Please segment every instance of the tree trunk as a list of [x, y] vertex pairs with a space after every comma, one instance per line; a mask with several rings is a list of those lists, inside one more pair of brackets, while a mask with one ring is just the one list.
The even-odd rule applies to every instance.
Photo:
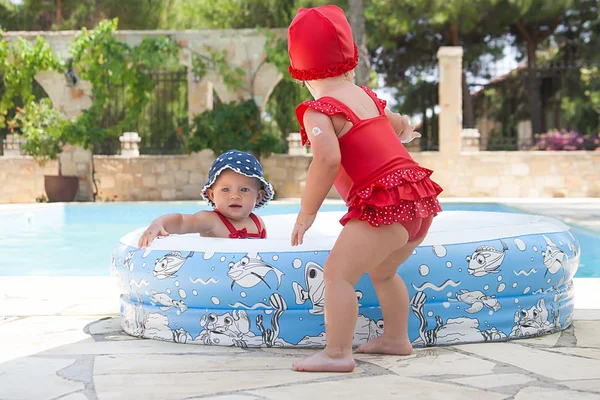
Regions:
[[[527, 50], [527, 58], [528, 66], [527, 73], [530, 107], [531, 125], [533, 134], [542, 133], [542, 122], [541, 101], [539, 80], [537, 71], [536, 50], [539, 40], [527, 31], [520, 20], [516, 20], [515, 25], [526, 44]], [[553, 30], [557, 25], [560, 15], [554, 18]]]
[[363, 86], [368, 86], [370, 78], [371, 67], [366, 43], [365, 24], [364, 7], [363, 0], [349, 0], [349, 22], [353, 32], [353, 36], [358, 49], [359, 57], [357, 66], [355, 70], [355, 84]]
[[533, 134], [542, 133], [543, 128], [542, 123], [542, 104], [540, 93], [540, 81], [538, 75], [536, 57], [536, 50], [537, 44], [532, 40], [528, 40], [527, 43], [528, 67], [529, 98], [530, 102], [531, 124]]
[[463, 127], [469, 129], [475, 127], [474, 110], [473, 105], [473, 100], [468, 87], [466, 79], [466, 75], [463, 70], [462, 77], [462, 85], [463, 107]]
[[63, 4], [62, 0], [56, 0], [56, 10], [55, 23], [58, 29], [60, 30], [63, 22]]

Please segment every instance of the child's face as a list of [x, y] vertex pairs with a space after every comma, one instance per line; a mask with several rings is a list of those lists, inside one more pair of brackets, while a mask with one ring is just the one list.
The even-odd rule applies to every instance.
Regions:
[[214, 184], [207, 190], [208, 197], [215, 203], [216, 209], [228, 218], [237, 219], [247, 218], [255, 207], [256, 203], [260, 201], [265, 195], [265, 191], [261, 188], [261, 184], [258, 179], [245, 176], [238, 173], [230, 169], [226, 169], [220, 173]]

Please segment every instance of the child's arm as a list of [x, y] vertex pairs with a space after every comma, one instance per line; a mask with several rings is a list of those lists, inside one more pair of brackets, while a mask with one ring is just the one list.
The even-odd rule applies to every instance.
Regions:
[[162, 216], [155, 219], [141, 236], [138, 242], [138, 248], [147, 248], [157, 236], [168, 236], [169, 234], [200, 233], [211, 229], [213, 220], [210, 217], [211, 212], [203, 211], [193, 214], [183, 214], [175, 213]]
[[330, 117], [309, 108], [304, 115], [304, 125], [311, 144], [313, 159], [309, 167], [306, 181], [306, 185], [301, 202], [301, 210], [298, 215], [294, 228], [291, 241], [292, 245], [302, 244], [304, 234], [311, 226], [322, 203], [332, 186], [340, 168], [341, 157], [338, 140]]
[[390, 119], [391, 124], [394, 130], [400, 139], [402, 143], [410, 143], [413, 139], [422, 137], [420, 133], [414, 131], [414, 127], [410, 125], [408, 117], [393, 112], [387, 109], [385, 109], [386, 116]]

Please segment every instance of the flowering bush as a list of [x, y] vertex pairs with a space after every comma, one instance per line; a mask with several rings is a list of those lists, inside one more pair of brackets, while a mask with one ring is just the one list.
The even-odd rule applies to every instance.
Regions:
[[541, 134], [536, 135], [537, 142], [534, 147], [535, 150], [548, 150], [552, 151], [561, 150], [569, 151], [580, 150], [594, 150], [600, 147], [600, 139], [599, 135], [588, 136], [586, 137], [580, 133], [573, 131], [559, 130], [551, 130], [551, 131]]

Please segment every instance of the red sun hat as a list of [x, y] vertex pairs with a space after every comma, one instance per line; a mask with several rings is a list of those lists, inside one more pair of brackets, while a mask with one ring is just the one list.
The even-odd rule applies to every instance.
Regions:
[[316, 80], [340, 75], [355, 68], [358, 62], [358, 49], [353, 40], [351, 28], [342, 9], [333, 5], [328, 5], [309, 9], [303, 8], [299, 9], [288, 30], [288, 51], [290, 59], [289, 72], [293, 78], [302, 81]]

